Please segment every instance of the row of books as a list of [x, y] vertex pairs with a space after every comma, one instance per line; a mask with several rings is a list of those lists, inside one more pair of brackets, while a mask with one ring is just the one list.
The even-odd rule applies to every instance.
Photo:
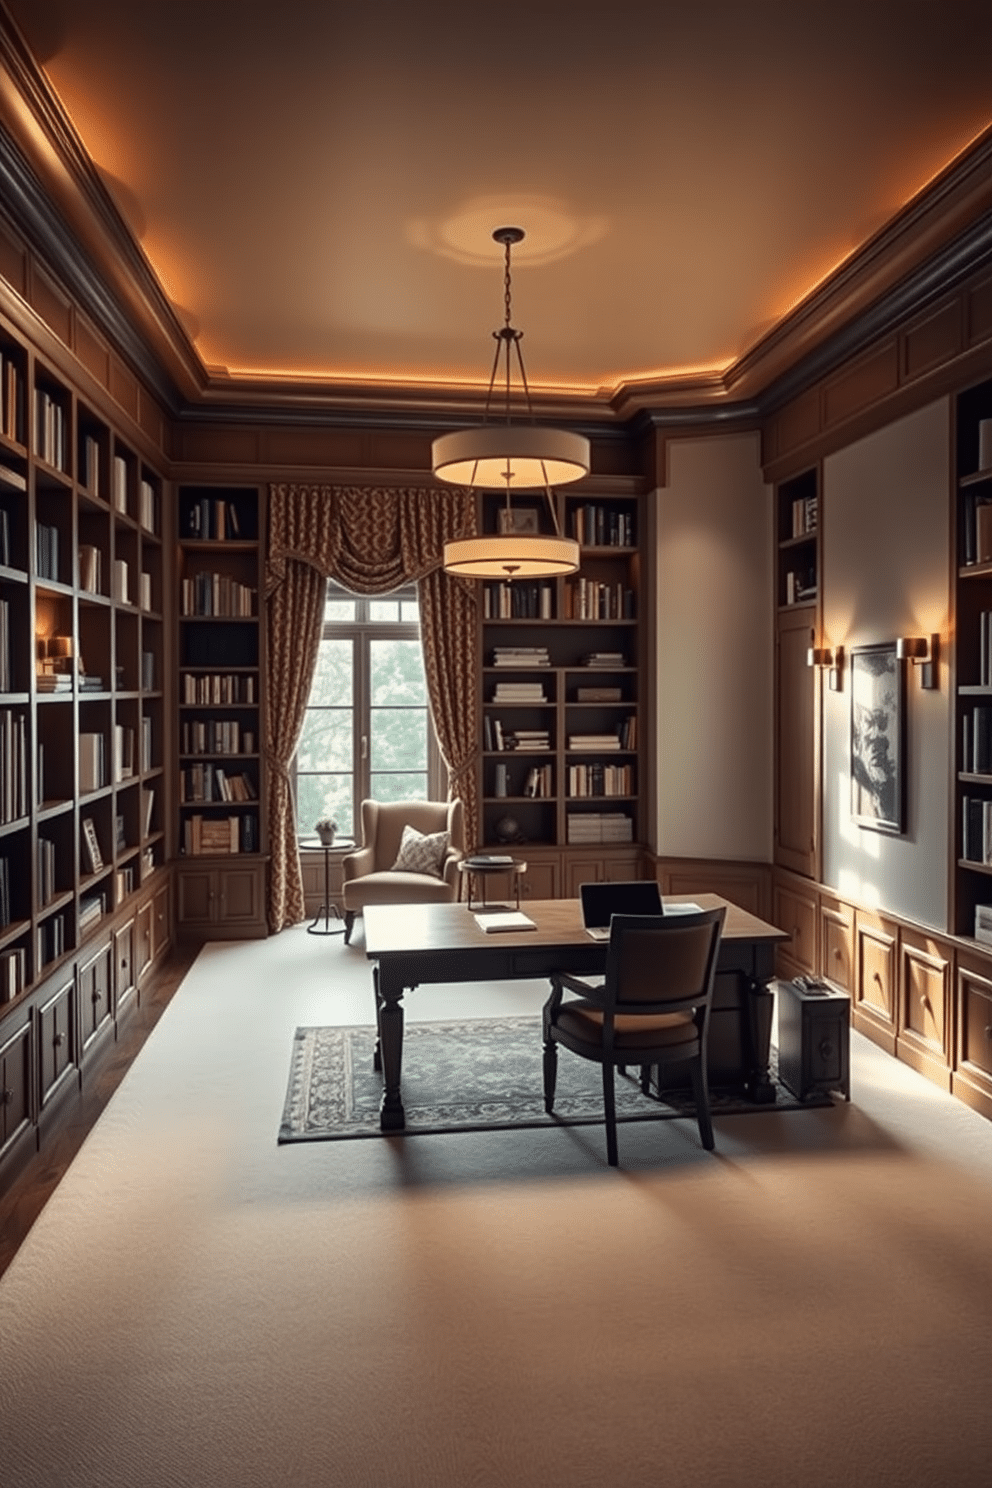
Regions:
[[10, 606], [8, 600], [0, 600], [0, 693], [6, 693], [13, 690], [12, 683], [10, 633]]
[[0, 565], [7, 567], [12, 566], [12, 561], [10, 531], [10, 515], [6, 507], [0, 506]]
[[102, 892], [81, 896], [79, 904], [79, 927], [80, 937], [84, 936], [93, 925], [98, 922], [106, 910], [106, 896]]
[[612, 670], [626, 667], [626, 658], [624, 653], [620, 651], [594, 651], [584, 655], [581, 660], [582, 667], [591, 669]]
[[571, 515], [572, 535], [583, 546], [630, 548], [636, 546], [636, 537], [633, 511], [596, 504], [586, 504], [573, 510]]
[[985, 486], [981, 491], [971, 490], [965, 493], [963, 504], [962, 519], [963, 563], [967, 564], [992, 562], [992, 502]]
[[582, 751], [597, 752], [617, 750], [634, 750], [637, 746], [637, 722], [636, 715], [630, 715], [614, 730], [595, 732], [586, 732], [568, 736], [568, 751]]
[[54, 842], [40, 835], [37, 841], [37, 888], [39, 903], [44, 906], [54, 898], [56, 890], [56, 851]]
[[27, 982], [27, 951], [25, 946], [15, 946], [0, 952], [0, 1002], [12, 1000], [22, 991]]
[[25, 384], [22, 369], [18, 362], [5, 351], [0, 351], [0, 429], [5, 437], [21, 445], [26, 444], [25, 431]]
[[566, 583], [564, 593], [565, 619], [584, 620], [633, 620], [636, 615], [636, 602], [634, 590], [620, 582], [611, 583], [599, 582], [583, 576]]
[[66, 949], [65, 928], [65, 915], [61, 913], [53, 915], [36, 926], [36, 960], [39, 968], [62, 955]]
[[79, 783], [79, 791], [84, 794], [102, 789], [107, 783], [106, 750], [104, 733], [95, 731], [85, 731], [78, 735]]
[[568, 767], [568, 797], [594, 797], [633, 796], [633, 771], [630, 765], [616, 765], [600, 763], [573, 764]]
[[546, 729], [505, 728], [501, 719], [485, 714], [483, 720], [483, 740], [485, 750], [500, 752], [514, 750], [547, 751], [551, 748], [550, 732]]
[[255, 614], [256, 590], [224, 574], [207, 572], [201, 572], [181, 581], [180, 592], [181, 614], [185, 616], [203, 616], [246, 617]]
[[809, 496], [794, 499], [791, 508], [791, 536], [795, 538], [812, 534], [816, 532], [818, 525], [818, 496], [814, 494]]
[[187, 672], [182, 675], [182, 703], [190, 705], [204, 705], [227, 706], [241, 704], [254, 704], [256, 700], [256, 680], [254, 675], [244, 675], [219, 673], [197, 674]]
[[551, 762], [512, 770], [506, 763], [500, 761], [495, 764], [493, 779], [493, 796], [500, 798], [515, 795], [533, 798], [547, 798], [553, 795], [553, 772]]
[[961, 729], [962, 747], [962, 758], [961, 767], [964, 773], [979, 774], [992, 774], [992, 706], [979, 705], [963, 716]]
[[978, 618], [979, 639], [980, 647], [978, 685], [992, 687], [992, 611], [982, 611]]
[[59, 532], [57, 526], [35, 521], [35, 550], [36, 572], [39, 578], [59, 581]]
[[255, 730], [244, 729], [238, 720], [212, 719], [183, 721], [181, 728], [181, 752], [186, 755], [197, 754], [254, 754], [256, 743]]
[[27, 758], [26, 752], [27, 738], [26, 716], [22, 713], [16, 714], [8, 710], [0, 710], [0, 824], [10, 823], [27, 815], [28, 809]]
[[10, 866], [8, 857], [0, 857], [0, 929], [6, 929], [11, 922]]
[[239, 816], [235, 815], [218, 818], [205, 817], [199, 814], [191, 815], [184, 823], [183, 849], [185, 853], [191, 855], [253, 853], [258, 851], [259, 835], [257, 814], [250, 812]]
[[242, 536], [241, 528], [236, 504], [230, 500], [205, 496], [190, 504], [186, 519], [186, 528], [188, 536], [200, 540], [233, 540]]
[[553, 586], [548, 583], [507, 582], [485, 584], [483, 590], [483, 614], [485, 619], [551, 619], [553, 615]]
[[807, 602], [816, 599], [817, 589], [815, 570], [804, 569], [800, 571], [788, 571], [785, 576], [785, 603], [789, 605]]
[[550, 666], [550, 656], [547, 646], [507, 646], [495, 646], [493, 654], [493, 665], [497, 667], [528, 668]]
[[585, 812], [581, 813], [566, 813], [566, 835], [569, 844], [609, 844], [633, 841], [633, 819], [622, 812]]
[[132, 726], [116, 724], [113, 727], [113, 771], [115, 783], [134, 777], [135, 751], [135, 732]]
[[66, 473], [69, 469], [69, 425], [66, 408], [44, 388], [37, 387], [34, 394], [35, 422], [35, 452], [46, 464]]
[[212, 762], [206, 761], [186, 768], [180, 772], [180, 800], [185, 803], [192, 802], [227, 801], [247, 801], [257, 799], [257, 788], [248, 773], [232, 774]]
[[962, 835], [962, 857], [967, 861], [992, 866], [992, 800], [970, 797], [965, 797], [962, 802], [963, 812]]

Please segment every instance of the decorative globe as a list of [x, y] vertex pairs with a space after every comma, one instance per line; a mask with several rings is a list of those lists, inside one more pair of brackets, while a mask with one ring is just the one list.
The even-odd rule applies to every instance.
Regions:
[[494, 829], [497, 840], [503, 843], [510, 843], [522, 841], [522, 836], [519, 825], [514, 818], [507, 816], [497, 822]]

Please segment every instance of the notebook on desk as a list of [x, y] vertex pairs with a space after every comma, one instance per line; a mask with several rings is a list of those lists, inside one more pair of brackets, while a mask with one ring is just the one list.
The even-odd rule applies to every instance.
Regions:
[[584, 928], [593, 939], [609, 940], [611, 916], [615, 913], [642, 915], [661, 915], [665, 912], [657, 882], [651, 879], [621, 882], [593, 882], [580, 885], [579, 892]]

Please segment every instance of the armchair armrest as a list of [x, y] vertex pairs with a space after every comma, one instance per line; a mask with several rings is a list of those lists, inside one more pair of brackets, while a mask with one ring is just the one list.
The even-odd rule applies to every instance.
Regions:
[[450, 886], [455, 886], [457, 882], [457, 871], [459, 862], [463, 859], [464, 855], [461, 851], [449, 849], [442, 866], [441, 876], [444, 882]]
[[583, 979], [567, 973], [556, 973], [551, 980], [560, 987], [576, 993], [588, 1001], [599, 1004], [603, 1003], [603, 990], [606, 983], [602, 980], [595, 982], [589, 982]]
[[374, 871], [375, 864], [374, 855], [374, 849], [370, 844], [342, 857], [342, 872], [344, 881], [348, 881], [365, 875]]

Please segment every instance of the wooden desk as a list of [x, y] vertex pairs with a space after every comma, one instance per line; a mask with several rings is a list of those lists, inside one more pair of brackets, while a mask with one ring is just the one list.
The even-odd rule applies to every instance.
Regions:
[[[484, 933], [463, 904], [369, 905], [364, 912], [367, 957], [372, 961], [379, 1037], [375, 1064], [383, 1070], [382, 1130], [401, 1130], [406, 1125], [400, 1090], [403, 1029], [403, 994], [420, 984], [542, 978], [562, 969], [588, 976], [603, 972], [608, 944], [594, 941], [584, 933], [578, 900], [527, 901], [523, 909], [538, 928], [519, 932]], [[757, 1103], [775, 1100], [768, 1070], [773, 997], [767, 985], [773, 974], [775, 944], [788, 938], [783, 932], [712, 894], [690, 896], [702, 909], [726, 905], [727, 912], [718, 965], [710, 1025], [708, 1070], [711, 1085], [739, 1088]]]

